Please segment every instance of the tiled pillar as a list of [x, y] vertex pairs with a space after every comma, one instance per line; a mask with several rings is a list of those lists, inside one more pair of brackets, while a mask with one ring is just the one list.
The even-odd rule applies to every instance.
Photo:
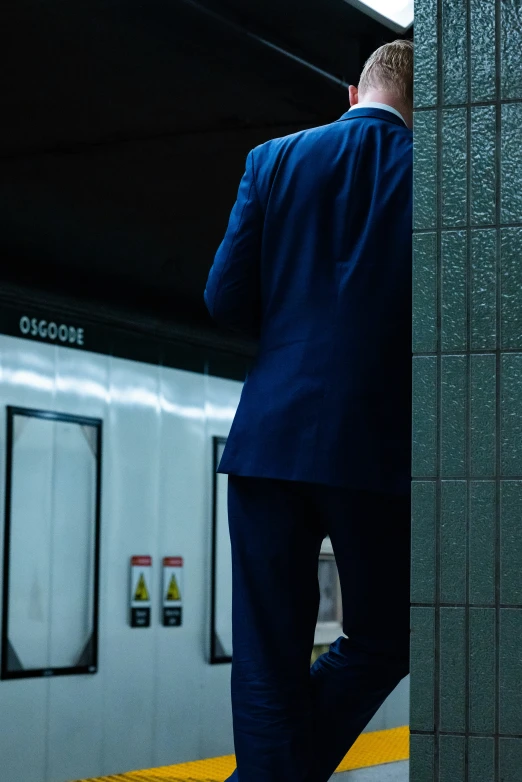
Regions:
[[411, 782], [522, 782], [522, 0], [415, 0], [416, 71], [414, 255], [414, 389]]

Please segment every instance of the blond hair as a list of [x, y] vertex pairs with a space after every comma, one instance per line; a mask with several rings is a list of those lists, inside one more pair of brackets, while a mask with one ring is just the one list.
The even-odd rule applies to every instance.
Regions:
[[394, 94], [411, 105], [413, 101], [413, 42], [406, 40], [397, 40], [379, 47], [369, 58], [365, 64], [361, 75], [358, 89], [362, 94], [372, 89], [380, 89]]

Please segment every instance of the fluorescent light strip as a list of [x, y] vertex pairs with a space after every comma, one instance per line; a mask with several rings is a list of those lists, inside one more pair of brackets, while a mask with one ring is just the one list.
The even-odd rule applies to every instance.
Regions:
[[351, 4], [369, 12], [373, 16], [377, 16], [381, 18], [384, 23], [389, 22], [393, 27], [405, 30], [413, 24], [414, 14], [414, 0], [346, 0]]

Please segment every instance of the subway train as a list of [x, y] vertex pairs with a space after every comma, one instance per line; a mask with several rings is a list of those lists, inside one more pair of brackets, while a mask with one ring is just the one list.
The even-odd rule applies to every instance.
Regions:
[[[214, 472], [239, 400], [242, 383], [224, 366], [211, 372], [210, 359], [197, 370], [187, 368], [182, 350], [169, 364], [136, 360], [89, 350], [90, 326], [22, 313], [18, 319], [18, 333], [0, 335], [0, 456], [5, 515], [1, 543], [3, 550], [0, 751], [3, 782], [61, 782], [233, 753], [229, 682], [232, 650], [230, 552], [227, 534], [226, 477]], [[321, 597], [314, 654], [342, 633], [340, 596], [333, 554], [326, 539], [318, 566]], [[402, 683], [370, 724], [369, 730], [393, 727], [408, 723], [408, 681]]]

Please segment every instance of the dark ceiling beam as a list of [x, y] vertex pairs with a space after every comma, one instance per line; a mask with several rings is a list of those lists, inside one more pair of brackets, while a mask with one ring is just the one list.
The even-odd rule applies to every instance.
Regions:
[[255, 356], [257, 345], [252, 341], [228, 331], [214, 329], [201, 322], [191, 324], [174, 319], [166, 319], [162, 313], [159, 317], [146, 313], [126, 308], [119, 303], [105, 304], [78, 298], [73, 295], [47, 291], [27, 285], [3, 282], [0, 288], [0, 304], [15, 309], [18, 313], [31, 316], [33, 311], [52, 313], [53, 318], [80, 322], [85, 327], [91, 325], [124, 330], [127, 334], [142, 338], [156, 340], [221, 351], [233, 356], [249, 359]]
[[274, 51], [280, 55], [297, 63], [305, 69], [314, 73], [334, 84], [344, 89], [348, 86], [346, 82], [287, 50], [281, 46], [270, 41], [241, 26], [219, 13], [203, 5], [197, 0], [181, 0], [182, 3], [196, 9], [201, 13], [213, 19], [220, 24], [224, 25], [238, 34]]

